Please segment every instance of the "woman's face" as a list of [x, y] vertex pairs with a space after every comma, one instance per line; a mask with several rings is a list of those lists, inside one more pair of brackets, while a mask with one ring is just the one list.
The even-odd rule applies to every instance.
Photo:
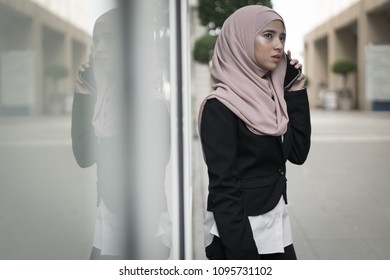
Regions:
[[103, 70], [109, 73], [113, 71], [115, 66], [115, 55], [117, 55], [118, 40], [117, 35], [115, 31], [111, 25], [103, 23], [97, 23], [94, 29], [93, 38], [93, 42], [95, 54], [95, 58], [103, 68]]
[[254, 42], [254, 46], [255, 58], [258, 64], [262, 69], [270, 71], [274, 70], [279, 64], [282, 58], [284, 52], [284, 48], [286, 35], [284, 25], [281, 20], [274, 20], [268, 24], [260, 31], [256, 34]]

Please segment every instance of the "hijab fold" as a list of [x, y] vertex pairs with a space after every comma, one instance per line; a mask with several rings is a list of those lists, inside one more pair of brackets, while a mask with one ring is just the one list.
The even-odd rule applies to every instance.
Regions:
[[283, 84], [287, 60], [284, 54], [276, 70], [268, 71], [260, 68], [255, 59], [254, 46], [254, 41], [256, 34], [272, 21], [277, 20], [283, 21], [280, 15], [271, 9], [263, 6], [255, 5], [250, 5], [236, 11], [225, 21], [215, 46], [212, 62], [211, 77], [213, 91], [204, 100], [201, 105], [199, 115], [199, 125], [200, 123], [204, 106], [208, 99], [216, 98], [221, 102], [243, 121], [252, 132], [259, 135], [281, 136], [287, 131], [288, 118], [287, 107], [285, 100]]

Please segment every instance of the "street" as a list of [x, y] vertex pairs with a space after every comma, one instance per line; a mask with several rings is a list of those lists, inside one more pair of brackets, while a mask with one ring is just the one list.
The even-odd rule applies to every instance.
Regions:
[[74, 159], [71, 148], [70, 131], [70, 117], [49, 117], [33, 119], [20, 117], [22, 118], [0, 118], [0, 159], [0, 259], [84, 259], [89, 258], [95, 216], [96, 186], [95, 188], [94, 168], [80, 169]]
[[351, 113], [335, 112], [334, 114], [326, 112], [314, 112], [312, 124], [313, 128], [312, 146], [308, 161], [302, 166], [289, 166], [289, 190], [293, 232], [298, 257], [302, 259], [390, 259], [390, 204], [388, 200], [390, 196], [390, 175], [389, 171], [390, 159], [390, 115], [386, 113], [367, 112], [363, 113]]

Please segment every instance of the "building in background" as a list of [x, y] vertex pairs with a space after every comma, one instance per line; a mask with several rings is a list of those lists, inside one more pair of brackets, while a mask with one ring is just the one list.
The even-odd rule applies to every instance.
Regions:
[[[0, 115], [37, 115], [59, 113], [63, 113], [69, 110], [71, 98], [73, 94], [73, 83], [75, 74], [79, 64], [87, 58], [91, 39], [82, 20], [73, 21], [78, 16], [81, 20], [85, 11], [82, 4], [77, 5], [74, 1], [39, 1], [14, 0], [12, 1], [0, 1]], [[58, 13], [52, 13], [55, 9]]]
[[94, 4], [94, 6], [100, 6], [103, 1], [101, 0], [96, 1], [92, 0], [68, 0], [64, 1], [52, 0], [26, 0], [36, 3], [43, 8], [61, 18], [68, 22], [72, 23], [72, 25], [88, 32], [91, 32], [90, 28], [94, 21], [92, 21], [91, 16], [91, 4]]
[[[346, 108], [350, 107], [363, 110], [378, 109], [390, 110], [390, 96], [389, 85], [390, 79], [384, 77], [389, 76], [390, 66], [390, 0], [361, 0], [317, 27], [305, 36], [305, 67], [308, 78], [311, 95], [311, 104], [317, 106], [326, 106], [328, 98], [338, 96], [338, 106]], [[342, 106], [340, 96], [333, 94], [342, 88], [342, 77], [332, 72], [332, 65], [339, 60], [348, 60], [354, 62], [357, 66], [357, 70], [347, 76], [347, 87], [353, 92], [349, 105]]]

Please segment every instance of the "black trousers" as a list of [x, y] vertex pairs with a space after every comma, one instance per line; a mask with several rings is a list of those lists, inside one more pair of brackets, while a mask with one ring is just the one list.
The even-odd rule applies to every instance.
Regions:
[[[222, 243], [220, 238], [216, 236], [214, 236], [212, 243], [208, 246], [206, 248], [206, 255], [209, 260], [220, 260], [227, 259], [224, 245]], [[253, 259], [266, 260], [297, 260], [297, 258], [293, 244], [290, 245], [284, 248], [284, 253], [265, 254], [261, 254], [257, 256], [253, 257]]]

